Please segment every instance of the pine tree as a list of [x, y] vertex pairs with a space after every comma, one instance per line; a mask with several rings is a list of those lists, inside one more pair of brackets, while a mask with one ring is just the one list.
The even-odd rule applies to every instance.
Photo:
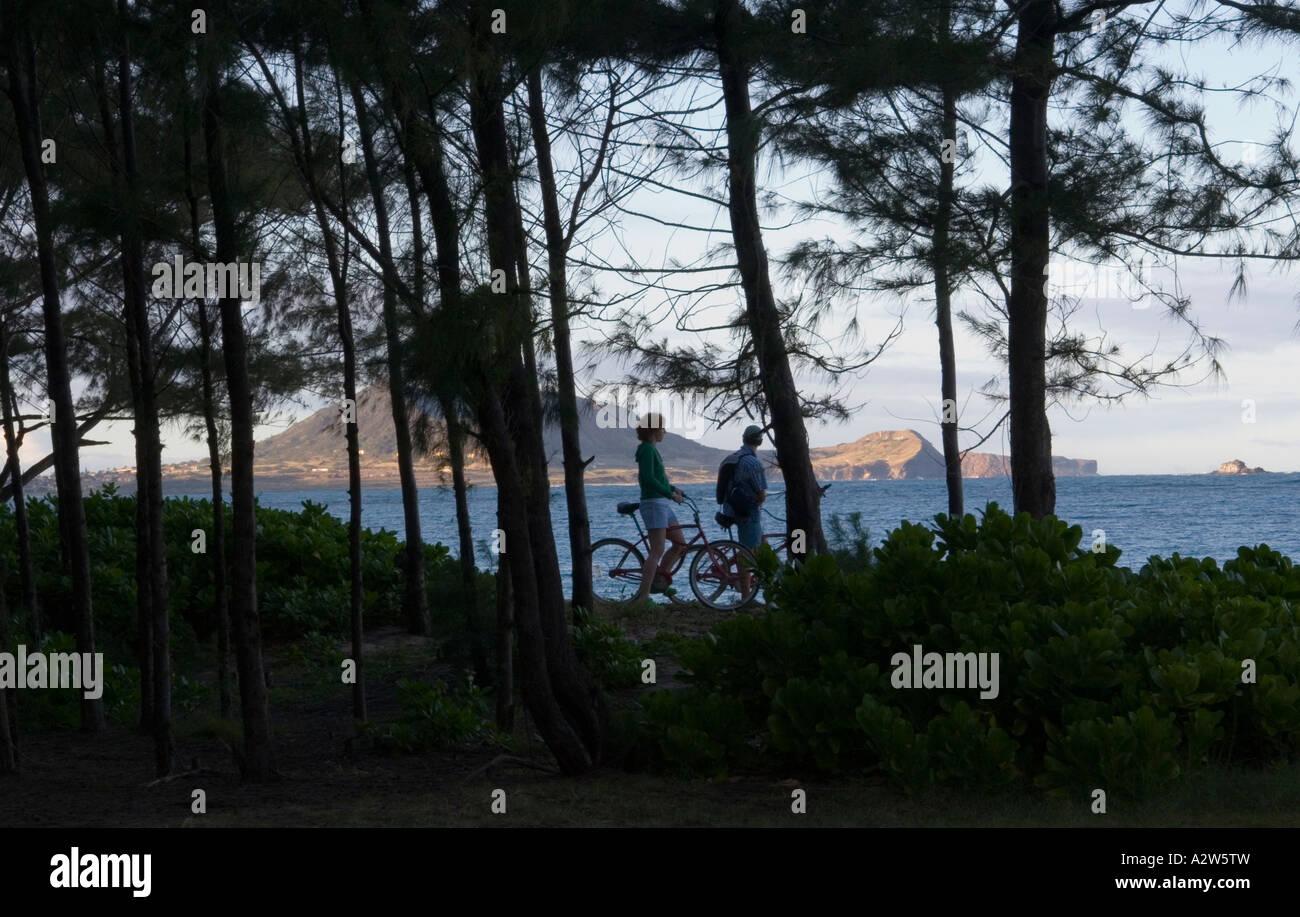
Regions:
[[[30, 17], [34, 11], [15, 0], [6, 0], [2, 7], [8, 91], [28, 186], [38, 251], [45, 332], [45, 354], [49, 393], [54, 407], [53, 442], [60, 526], [72, 579], [77, 651], [85, 655], [96, 652], [88, 535], [81, 488], [78, 425], [71, 389], [71, 370], [63, 325], [59, 272], [42, 151], [44, 138], [41, 134], [36, 45], [32, 37]], [[105, 726], [102, 698], [83, 698], [81, 704], [81, 726], [87, 732], [100, 732]]]
[[[221, 330], [231, 421], [231, 499], [233, 510], [232, 590], [230, 612], [237, 657], [244, 741], [240, 765], [245, 780], [263, 783], [276, 778], [257, 604], [255, 495], [254, 488], [254, 395], [248, 367], [248, 346], [238, 295], [228, 295], [220, 300]], [[209, 36], [199, 50], [203, 78], [202, 107], [208, 182], [216, 239], [215, 257], [218, 263], [234, 263], [239, 253], [239, 235], [225, 160], [225, 131], [222, 102], [223, 88], [216, 36]]]

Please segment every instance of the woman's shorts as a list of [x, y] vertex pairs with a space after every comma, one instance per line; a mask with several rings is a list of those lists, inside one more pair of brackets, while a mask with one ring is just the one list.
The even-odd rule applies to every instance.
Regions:
[[647, 529], [665, 529], [679, 524], [677, 519], [670, 505], [671, 501], [667, 498], [653, 498], [640, 500], [640, 512]]

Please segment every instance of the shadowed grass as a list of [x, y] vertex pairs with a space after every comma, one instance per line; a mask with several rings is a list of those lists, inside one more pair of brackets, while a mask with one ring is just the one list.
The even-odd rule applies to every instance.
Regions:
[[[801, 784], [807, 792], [807, 815], [795, 815], [789, 810], [794, 781], [752, 780], [721, 781], [681, 780], [607, 772], [582, 778], [543, 777], [505, 767], [498, 776], [402, 794], [398, 805], [390, 794], [372, 794], [235, 815], [210, 814], [204, 824], [215, 826], [301, 825], [306, 826], [507, 826], [608, 827], [612, 826], [863, 827], [1235, 827], [1291, 826], [1300, 821], [1300, 769], [1267, 773], [1222, 772], [1191, 780], [1176, 793], [1134, 804], [1112, 801], [1107, 815], [1092, 815], [1089, 800], [1065, 801], [1018, 795], [988, 796], [943, 791], [905, 798], [870, 780]], [[507, 791], [507, 813], [491, 814], [491, 791], [499, 786]]]

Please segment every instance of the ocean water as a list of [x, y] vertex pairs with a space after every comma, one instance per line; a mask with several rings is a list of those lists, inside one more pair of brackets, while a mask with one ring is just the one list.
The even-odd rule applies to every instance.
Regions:
[[[1300, 473], [1245, 476], [1175, 475], [1099, 476], [1057, 479], [1057, 515], [1083, 528], [1086, 544], [1095, 528], [1105, 530], [1107, 541], [1123, 550], [1119, 564], [1137, 569], [1152, 555], [1208, 556], [1223, 561], [1235, 557], [1238, 546], [1265, 544], [1300, 561]], [[823, 517], [861, 513], [862, 523], [877, 543], [902, 520], [925, 523], [948, 507], [944, 480], [834, 482], [823, 501]], [[636, 541], [635, 523], [616, 512], [617, 502], [639, 498], [636, 485], [600, 485], [587, 488], [593, 540], [614, 535]], [[421, 519], [425, 542], [446, 544], [457, 554], [455, 507], [450, 488], [421, 491]], [[399, 490], [370, 490], [364, 494], [363, 521], [367, 528], [404, 532]], [[340, 519], [347, 516], [347, 495], [341, 491], [264, 492], [258, 496], [261, 506], [297, 510], [306, 499], [325, 506]], [[496, 524], [496, 488], [483, 486], [470, 489], [469, 502], [480, 561], [487, 563], [486, 541]], [[1012, 499], [1009, 478], [967, 480], [965, 484], [966, 511], [977, 514], [991, 500], [1010, 510]], [[562, 488], [552, 488], [551, 508], [562, 567], [569, 567], [566, 506]], [[724, 536], [714, 521], [713, 484], [696, 484], [683, 488], [698, 504], [710, 538]], [[767, 518], [764, 531], [782, 531], [783, 497], [770, 497], [767, 506], [778, 514]], [[677, 508], [679, 520], [687, 524], [691, 516], [685, 504]]]

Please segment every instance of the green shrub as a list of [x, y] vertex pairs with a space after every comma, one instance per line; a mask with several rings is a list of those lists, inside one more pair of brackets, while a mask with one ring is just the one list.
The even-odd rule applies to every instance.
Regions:
[[655, 735], [659, 741], [643, 745], [637, 750], [649, 766], [683, 775], [701, 774], [720, 778], [726, 776], [730, 767], [750, 765], [752, 746], [748, 743], [749, 725], [742, 706], [737, 700], [717, 692], [699, 693], [684, 702], [680, 691], [657, 691], [647, 695], [637, 722], [640, 733]]
[[571, 630], [575, 651], [582, 665], [601, 687], [608, 689], [630, 688], [641, 684], [641, 663], [646, 654], [638, 645], [628, 639], [622, 629], [613, 622], [595, 620], [588, 617]]
[[397, 682], [397, 700], [401, 714], [395, 722], [364, 724], [363, 733], [377, 750], [388, 753], [412, 753], [472, 744], [502, 744], [504, 738], [498, 735], [489, 718], [490, 710], [487, 697], [471, 680], [454, 693], [442, 682], [404, 680]]
[[[76, 727], [80, 722], [80, 709], [84, 693], [80, 688], [46, 688], [37, 690], [22, 690], [18, 692], [20, 722], [23, 729], [36, 730], [59, 727]], [[76, 653], [75, 637], [67, 632], [47, 631], [42, 637], [38, 650], [44, 653]], [[15, 631], [11, 645], [4, 648], [6, 652], [15, 653], [17, 644], [27, 642], [16, 635], [21, 631]], [[108, 689], [109, 672], [104, 672], [106, 701], [111, 695]], [[29, 654], [36, 651], [28, 644], [27, 649]]]
[[[350, 608], [348, 526], [330, 514], [324, 505], [305, 500], [300, 511], [257, 508], [257, 571], [261, 630], [269, 640], [294, 640], [314, 631], [339, 636], [347, 634]], [[136, 501], [134, 495], [121, 495], [111, 485], [86, 495], [84, 500], [89, 534], [97, 635], [111, 661], [134, 660], [136, 643]], [[216, 629], [211, 557], [212, 502], [179, 496], [165, 500], [163, 522], [167, 552], [170, 607], [177, 657], [212, 639]], [[62, 618], [72, 606], [72, 581], [61, 561], [55, 497], [28, 499], [30, 537], [40, 603], [53, 630], [73, 630], [76, 622]], [[404, 546], [392, 531], [362, 531], [362, 568], [366, 622], [369, 627], [402, 624]], [[444, 545], [425, 545], [426, 582], [435, 625], [448, 634], [465, 631], [464, 600], [459, 568]], [[0, 581], [11, 609], [17, 609], [21, 596], [17, 564], [5, 565]], [[0, 505], [0, 541], [11, 544], [16, 536], [12, 508]], [[479, 575], [480, 609], [492, 609], [493, 577]], [[225, 507], [226, 558], [233, 556], [233, 519], [230, 507]], [[194, 530], [208, 532], [208, 554], [192, 551]]]
[[[80, 722], [80, 708], [85, 689], [71, 688], [48, 688], [39, 690], [24, 690], [19, 701], [22, 729], [41, 730], [62, 727], [77, 727]], [[140, 676], [138, 667], [110, 662], [106, 653], [103, 672], [102, 699], [107, 720], [115, 725], [134, 726], [139, 720]], [[211, 691], [208, 687], [172, 669], [172, 697], [173, 711], [194, 712], [206, 702]], [[47, 631], [42, 637], [39, 650], [47, 654], [76, 652], [75, 635], [57, 631]], [[5, 650], [13, 654], [22, 639], [16, 638]]]
[[[1137, 572], [1116, 566], [1120, 553], [1113, 545], [1098, 554], [1080, 547], [1082, 530], [1051, 517], [1010, 516], [991, 503], [982, 519], [937, 517], [933, 527], [904, 523], [873, 551], [871, 564], [842, 564], [830, 554], [782, 568], [770, 552], [760, 552], [757, 564], [770, 603], [762, 616], [731, 618], [681, 651], [690, 689], [669, 701], [651, 697], [639, 756], [666, 766], [715, 773], [751, 760], [756, 746], [766, 764], [832, 773], [883, 771], [901, 786], [998, 786], [1020, 781], [1057, 793], [1096, 787], [1136, 796], [1212, 763], [1264, 763], [1294, 757], [1300, 743], [1300, 569], [1267, 546], [1244, 548], [1220, 569], [1215, 560], [1153, 557]], [[898, 690], [891, 685], [892, 657], [920, 643], [926, 652], [999, 654], [999, 694], [984, 700], [975, 689]], [[1254, 661], [1256, 683], [1243, 683], [1243, 660]], [[722, 732], [696, 735], [705, 720]]]
[[[292, 661], [328, 667], [336, 677], [343, 654], [334, 647], [349, 634], [349, 567], [348, 524], [330, 515], [322, 504], [305, 501], [299, 511], [257, 508], [257, 568], [260, 627], [266, 640], [292, 642], [286, 651]], [[133, 726], [140, 717], [136, 591], [136, 499], [109, 486], [84, 497], [91, 561], [97, 649], [105, 656], [104, 704], [111, 723]], [[167, 557], [173, 673], [173, 713], [194, 714], [204, 707], [215, 690], [199, 682], [195, 673], [211, 666], [215, 630], [211, 501], [184, 497], [165, 500], [163, 518]], [[48, 653], [73, 651], [72, 582], [61, 560], [56, 500], [51, 497], [28, 499], [29, 530], [37, 589], [46, 632], [42, 646]], [[394, 532], [361, 532], [365, 624], [369, 628], [403, 623], [404, 549]], [[425, 545], [424, 559], [431, 614], [447, 658], [467, 657], [466, 616], [460, 567], [444, 545]], [[79, 691], [25, 691], [21, 711], [22, 728], [76, 727], [79, 722]], [[11, 615], [15, 642], [26, 642], [18, 564], [0, 556], [0, 587]], [[494, 577], [479, 573], [479, 619], [488, 634], [494, 629]], [[0, 543], [13, 545], [16, 535], [12, 507], [0, 504]], [[226, 505], [226, 558], [233, 556], [233, 517]], [[207, 554], [192, 551], [194, 530], [208, 532]]]

